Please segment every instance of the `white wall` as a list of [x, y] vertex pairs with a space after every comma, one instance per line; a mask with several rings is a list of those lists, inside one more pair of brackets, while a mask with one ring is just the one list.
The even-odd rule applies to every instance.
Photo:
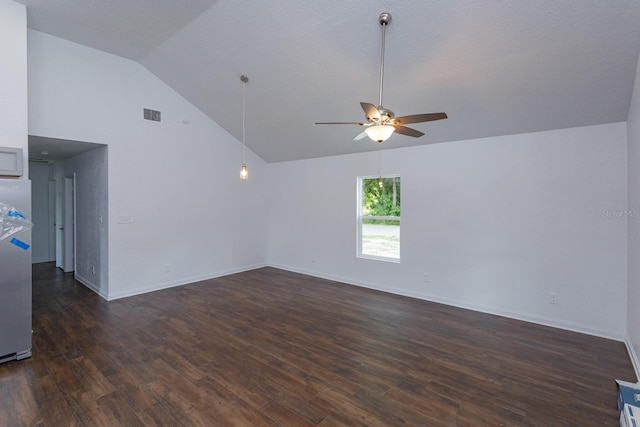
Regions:
[[[624, 338], [626, 315], [626, 217], [618, 217], [618, 212], [626, 209], [626, 129], [623, 123], [381, 151], [382, 173], [400, 173], [402, 184], [401, 263], [397, 264], [356, 258], [356, 181], [358, 176], [377, 174], [379, 152], [270, 164], [271, 200], [269, 239], [269, 261], [271, 265], [364, 286], [618, 339]], [[549, 304], [549, 292], [558, 293], [559, 304]], [[424, 273], [429, 273], [431, 282], [423, 283]]]
[[[237, 178], [242, 157], [242, 148], [239, 142], [138, 63], [31, 30], [28, 34], [29, 72], [29, 133], [33, 135], [106, 144], [108, 148], [108, 295], [111, 299], [260, 266], [265, 263], [267, 244], [267, 219], [264, 213], [268, 204], [265, 162], [248, 150], [246, 158], [252, 179], [243, 182]], [[159, 124], [142, 120], [142, 107], [161, 109], [163, 122]], [[118, 218], [133, 215], [135, 222], [121, 225]]]
[[32, 182], [32, 221], [34, 225], [32, 232], [32, 263], [55, 261], [55, 253], [50, 253], [50, 236], [49, 229], [51, 221], [49, 209], [49, 190], [50, 168], [49, 164], [30, 164], [29, 173], [29, 177]]
[[628, 295], [627, 342], [637, 375], [640, 380], [640, 362], [638, 358], [640, 354], [640, 308], [640, 61], [639, 61], [627, 124], [628, 138], [628, 214]]
[[8, 0], [0, 0], [0, 50], [1, 54], [0, 79], [0, 146], [23, 148], [23, 179], [27, 179], [28, 175], [27, 102], [27, 46], [26, 9], [24, 5]]
[[75, 201], [76, 255], [75, 278], [105, 298], [108, 298], [108, 183], [107, 171], [108, 167], [108, 147], [102, 147], [81, 154], [57, 163], [53, 167], [53, 178], [75, 177]]

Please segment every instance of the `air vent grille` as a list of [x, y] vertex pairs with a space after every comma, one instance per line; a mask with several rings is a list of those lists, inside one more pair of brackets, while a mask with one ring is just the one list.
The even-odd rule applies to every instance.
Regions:
[[161, 122], [161, 111], [144, 108], [143, 111], [143, 119], [153, 121], [157, 122]]

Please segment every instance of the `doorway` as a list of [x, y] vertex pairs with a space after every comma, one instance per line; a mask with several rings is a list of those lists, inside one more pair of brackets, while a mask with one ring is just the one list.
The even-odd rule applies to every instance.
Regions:
[[[102, 144], [29, 136], [30, 175], [34, 192], [34, 199], [38, 198], [41, 209], [34, 228], [33, 247], [42, 249], [38, 262], [53, 262], [60, 271], [73, 273], [75, 279], [105, 298], [108, 292], [108, 147]], [[46, 201], [50, 201], [48, 214], [44, 214]]]

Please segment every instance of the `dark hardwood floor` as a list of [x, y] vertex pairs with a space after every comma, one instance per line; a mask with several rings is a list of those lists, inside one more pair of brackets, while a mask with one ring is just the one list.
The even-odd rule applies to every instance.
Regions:
[[49, 263], [34, 265], [34, 349], [32, 359], [0, 365], [0, 425], [96, 426], [476, 426], [617, 426], [615, 377], [635, 382], [635, 374], [623, 343], [368, 290], [270, 268], [265, 268], [107, 303]]

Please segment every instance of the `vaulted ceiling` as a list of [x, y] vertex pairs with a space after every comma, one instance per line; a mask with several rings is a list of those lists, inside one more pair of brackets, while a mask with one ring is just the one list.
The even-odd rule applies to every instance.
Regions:
[[367, 151], [380, 148], [370, 140], [351, 141], [363, 128], [346, 125], [314, 125], [318, 121], [364, 121], [360, 101], [378, 103], [380, 36], [379, 13], [388, 12], [394, 17], [386, 32], [384, 106], [399, 115], [445, 111], [449, 119], [411, 126], [425, 133], [420, 139], [394, 134], [382, 147], [391, 148], [626, 121], [640, 48], [640, 0], [538, 0], [534, 1], [464, 0], [341, 1], [275, 0], [262, 2], [243, 0], [17, 0], [26, 5], [30, 28], [138, 61], [237, 138], [242, 140], [242, 73], [250, 77], [246, 87], [246, 145], [268, 162], [275, 162]]

